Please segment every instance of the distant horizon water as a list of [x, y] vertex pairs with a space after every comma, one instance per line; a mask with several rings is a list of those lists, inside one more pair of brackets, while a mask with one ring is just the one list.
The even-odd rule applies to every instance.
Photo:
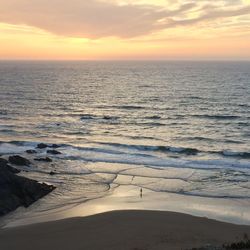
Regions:
[[242, 62], [246, 62], [246, 63], [250, 62], [250, 60], [247, 56], [247, 58], [126, 58], [120, 57], [122, 58], [108, 58], [86, 59], [68, 58], [70, 59], [64, 58], [32, 58], [0, 58], [0, 62], [4, 63], [5, 62], [58, 62], [132, 62], [130, 63], [137, 62], [153, 62], [151, 63], [158, 62], [170, 62], [168, 63], [175, 62], [209, 62], [227, 63]]

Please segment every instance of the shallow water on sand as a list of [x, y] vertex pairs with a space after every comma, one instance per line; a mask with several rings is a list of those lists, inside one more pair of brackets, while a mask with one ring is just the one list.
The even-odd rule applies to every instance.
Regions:
[[[21, 154], [31, 159], [33, 165], [24, 169], [23, 175], [42, 181], [52, 183], [58, 187], [54, 192], [32, 206], [32, 211], [50, 211], [77, 206], [87, 201], [106, 196], [122, 187], [130, 186], [159, 194], [193, 197], [198, 199], [230, 200], [239, 207], [249, 208], [250, 189], [250, 62], [244, 62], [31, 62], [0, 62], [0, 155]], [[48, 155], [53, 159], [52, 163], [39, 163], [32, 160], [36, 157], [47, 157], [46, 149], [40, 149], [35, 156], [26, 154], [26, 149], [34, 149], [39, 142], [58, 143], [61, 155]], [[56, 172], [53, 176], [49, 175], [50, 170]]]

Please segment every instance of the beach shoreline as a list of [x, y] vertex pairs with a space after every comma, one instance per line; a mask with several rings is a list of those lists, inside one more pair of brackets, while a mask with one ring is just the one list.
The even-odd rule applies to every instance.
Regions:
[[173, 212], [200, 217], [204, 217], [218, 221], [240, 225], [250, 225], [249, 210], [248, 211], [250, 200], [215, 199], [167, 193], [157, 193], [143, 188], [143, 193], [141, 198], [140, 193], [140, 188], [130, 185], [124, 185], [109, 191], [105, 196], [83, 202], [70, 204], [49, 210], [43, 210], [43, 204], [49, 201], [53, 198], [53, 192], [35, 203], [31, 206], [27, 208], [20, 207], [15, 211], [0, 219], [0, 223], [1, 227], [9, 228], [52, 221], [67, 219], [78, 217], [85, 217], [108, 212], [124, 210], [139, 210], [146, 211], [150, 210], [154, 211]]
[[35, 224], [11, 228], [0, 229], [0, 246], [2, 250], [29, 249], [59, 249], [85, 249], [100, 250], [112, 249], [127, 250], [134, 249], [147, 250], [166, 249], [175, 250], [206, 246], [219, 246], [243, 239], [246, 235], [250, 235], [250, 226], [238, 225], [217, 221], [202, 217], [197, 217], [180, 213], [161, 211], [131, 210], [120, 210], [93, 215], [85, 217], [79, 217], [49, 222]]

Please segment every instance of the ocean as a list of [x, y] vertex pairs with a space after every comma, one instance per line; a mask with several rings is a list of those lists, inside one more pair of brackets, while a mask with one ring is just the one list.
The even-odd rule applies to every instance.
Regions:
[[[22, 175], [55, 185], [57, 189], [32, 207], [37, 211], [50, 211], [67, 206], [75, 206], [90, 200], [106, 196], [120, 187], [130, 186], [154, 192], [205, 198], [238, 200], [239, 204], [250, 199], [250, 62], [138, 61], [134, 62], [124, 61], [94, 62], [74, 61], [70, 62], [46, 61], [1, 61], [0, 66], [0, 155], [5, 157], [12, 154], [20, 154], [32, 160], [32, 166], [23, 168]], [[50, 144], [59, 144], [60, 155], [48, 155], [53, 159], [52, 163], [35, 162], [32, 158], [48, 156], [45, 149], [39, 149], [35, 156], [24, 153], [28, 149], [35, 149], [40, 142]], [[56, 175], [48, 175], [52, 170]]]

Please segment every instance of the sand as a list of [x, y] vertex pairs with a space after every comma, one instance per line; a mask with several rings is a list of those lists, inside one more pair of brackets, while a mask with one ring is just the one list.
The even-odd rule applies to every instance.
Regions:
[[166, 250], [185, 249], [192, 247], [197, 247], [210, 244], [217, 245], [221, 245], [222, 243], [235, 241], [243, 238], [244, 234], [250, 235], [250, 226], [236, 225], [184, 214], [171, 212], [130, 210], [132, 211], [116, 211], [99, 214], [87, 217], [81, 217], [66, 219], [62, 220], [12, 228], [0, 229], [0, 250], [27, 250], [31, 249], [42, 250], [106, 250], [151, 250], [162, 249]]

